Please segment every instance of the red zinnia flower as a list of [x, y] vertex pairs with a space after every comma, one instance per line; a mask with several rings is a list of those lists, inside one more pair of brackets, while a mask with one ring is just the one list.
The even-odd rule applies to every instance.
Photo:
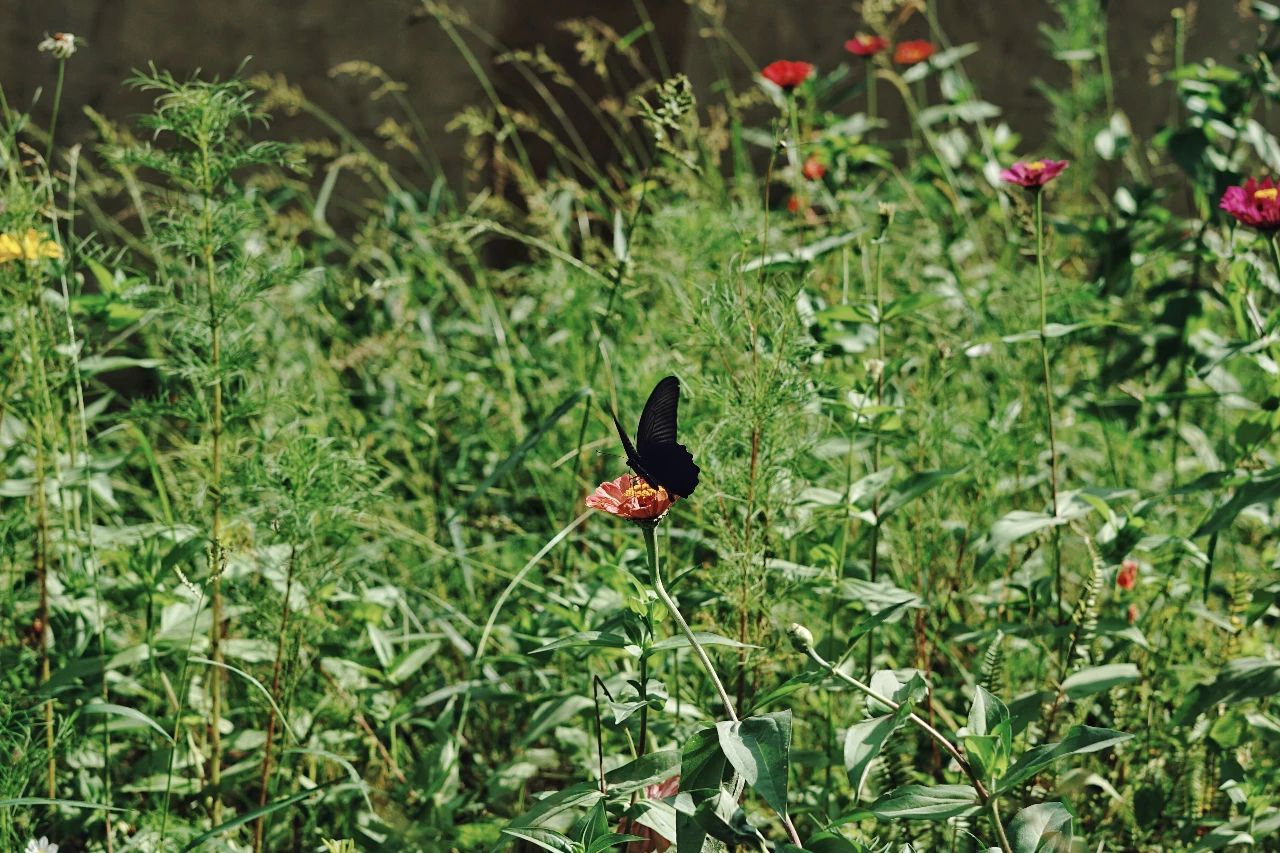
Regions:
[[1036, 189], [1042, 187], [1060, 175], [1069, 165], [1069, 161], [1037, 160], [1035, 161], [1014, 163], [1011, 167], [1000, 172], [1000, 179], [1008, 183], [1016, 184], [1025, 188]]
[[878, 35], [870, 35], [860, 34], [846, 41], [844, 47], [850, 53], [860, 57], [869, 58], [885, 50], [888, 46], [888, 40]]
[[778, 60], [771, 63], [763, 68], [761, 73], [764, 78], [787, 91], [793, 90], [802, 84], [811, 76], [814, 66], [809, 63], [801, 61]]
[[[652, 829], [623, 817], [618, 828], [618, 833], [637, 836], [644, 840], [629, 842], [626, 848], [627, 853], [660, 853], [671, 848], [671, 842]], [[644, 793], [645, 799], [652, 800], [662, 799], [676, 795], [679, 791], [679, 775], [663, 782], [646, 786]]]
[[603, 483], [586, 499], [586, 506], [631, 520], [640, 521], [656, 520], [666, 513], [673, 502], [664, 488], [655, 488], [638, 476], [627, 474], [614, 480]]
[[926, 40], [907, 40], [896, 45], [893, 57], [895, 63], [908, 66], [917, 64], [930, 58], [936, 51], [936, 46]]
[[1229, 187], [1222, 196], [1219, 207], [1226, 211], [1241, 223], [1263, 231], [1274, 231], [1280, 228], [1280, 189], [1270, 176], [1259, 183], [1253, 178], [1248, 179], [1244, 186]]
[[804, 162], [801, 170], [804, 177], [808, 180], [813, 181], [817, 181], [822, 179], [826, 173], [827, 169], [819, 157], [815, 154], [808, 157]]
[[1118, 587], [1125, 590], [1129, 590], [1133, 589], [1136, 583], [1139, 565], [1134, 559], [1124, 559], [1121, 568], [1117, 574], [1116, 583]]

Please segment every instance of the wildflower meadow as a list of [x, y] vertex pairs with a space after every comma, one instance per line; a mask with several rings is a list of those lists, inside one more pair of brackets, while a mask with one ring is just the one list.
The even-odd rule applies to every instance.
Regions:
[[[716, 0], [689, 0], [699, 49], [751, 81], [692, 80], [668, 66], [650, 26], [618, 33], [593, 18], [566, 22], [577, 56], [507, 49], [457, 2], [413, 5], [412, 25], [441, 28], [458, 53], [421, 59], [474, 69], [487, 95], [449, 124], [467, 174], [449, 179], [416, 108], [427, 100], [371, 61], [343, 62], [331, 75], [380, 118], [377, 139], [355, 134], [324, 109], [325, 98], [249, 58], [232, 74], [146, 65], [122, 80], [149, 109], [111, 116], [65, 95], [90, 44], [70, 33], [35, 34], [28, 50], [50, 73], [40, 91], [0, 90], [0, 853], [167, 851], [422, 851], [940, 853], [1280, 850], [1280, 4], [1183, 2], [1152, 33], [1111, 32], [1105, 0], [1047, 0], [1037, 36], [1056, 83], [1006, 69], [1037, 98], [1035, 127], [1006, 116], [1005, 92], [980, 92], [966, 69], [1006, 61], [992, 44], [951, 42], [931, 0], [863, 0], [817, 25], [843, 60], [746, 53]], [[1232, 51], [1196, 60], [1200, 26], [1210, 15], [1237, 18], [1250, 37]], [[528, 87], [529, 102], [505, 102], [475, 59], [479, 44]], [[1170, 105], [1157, 128], [1138, 127], [1117, 103], [1124, 86]], [[1146, 80], [1114, 78], [1108, 50], [1121, 40], [1145, 45]]]

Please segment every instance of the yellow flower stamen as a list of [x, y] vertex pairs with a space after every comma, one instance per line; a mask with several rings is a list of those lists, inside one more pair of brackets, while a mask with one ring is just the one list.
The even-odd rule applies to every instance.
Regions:
[[655, 489], [643, 479], [639, 478], [634, 478], [630, 487], [623, 493], [627, 498], [634, 498], [649, 499], [655, 497], [665, 498], [666, 494], [665, 489], [661, 487]]
[[1255, 191], [1254, 198], [1257, 201], [1275, 201], [1280, 193], [1280, 188], [1273, 187], [1271, 188], [1265, 188]]
[[1039, 171], [1046, 168], [1046, 163], [1042, 160], [1037, 160], [1027, 164], [1026, 168], [1031, 171]]

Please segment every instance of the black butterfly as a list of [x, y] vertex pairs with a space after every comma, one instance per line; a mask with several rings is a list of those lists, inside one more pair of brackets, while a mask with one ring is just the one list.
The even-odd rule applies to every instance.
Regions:
[[694, 463], [691, 452], [676, 440], [679, 397], [679, 382], [675, 376], [667, 376], [656, 385], [644, 407], [637, 429], [635, 445], [631, 442], [615, 414], [613, 419], [627, 456], [627, 465], [652, 486], [665, 488], [672, 497], [688, 498], [698, 484], [700, 468]]

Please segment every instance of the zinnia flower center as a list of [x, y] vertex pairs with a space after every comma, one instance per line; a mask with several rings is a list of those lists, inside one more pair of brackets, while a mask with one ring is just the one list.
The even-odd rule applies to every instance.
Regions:
[[1265, 188], [1255, 191], [1254, 196], [1255, 201], [1275, 201], [1280, 193], [1280, 188], [1273, 187], [1271, 188]]
[[648, 499], [660, 495], [659, 490], [655, 489], [643, 479], [636, 478], [632, 481], [632, 485], [624, 492], [625, 497], [632, 498]]
[[1045, 162], [1041, 160], [1027, 163], [1026, 168], [1031, 171], [1040, 171], [1046, 168]]

